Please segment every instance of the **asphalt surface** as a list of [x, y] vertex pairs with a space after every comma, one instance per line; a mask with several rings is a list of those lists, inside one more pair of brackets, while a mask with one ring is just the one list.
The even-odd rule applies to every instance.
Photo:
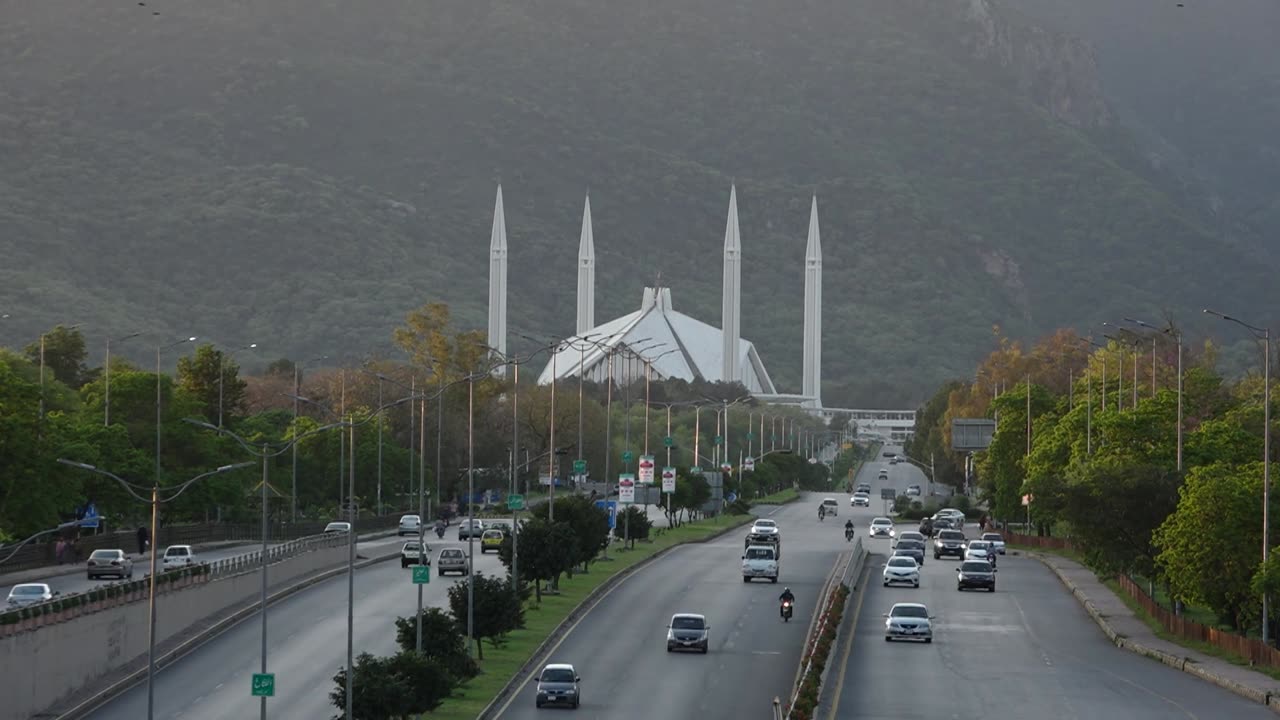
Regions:
[[[871, 720], [928, 720], [995, 717], [1138, 719], [1198, 718], [1202, 720], [1273, 718], [1271, 711], [1223, 689], [1112, 645], [1055, 576], [1034, 559], [1010, 555], [1000, 558], [996, 592], [956, 591], [956, 559], [926, 557], [920, 588], [882, 587], [880, 574], [891, 549], [891, 540], [866, 538], [866, 526], [877, 511], [858, 507], [854, 520], [872, 553], [863, 596], [853, 595], [850, 608], [856, 628], [850, 642], [835, 647], [826, 692], [834, 707], [823, 707], [814, 717]], [[895, 602], [922, 602], [935, 615], [933, 644], [884, 641], [884, 615]], [[876, 495], [882, 485], [872, 480]]]
[[[343, 575], [298, 593], [268, 608], [268, 670], [276, 675], [276, 696], [268, 700], [269, 716], [276, 720], [314, 720], [333, 717], [337, 712], [327, 697], [334, 687], [332, 678], [346, 663], [347, 577]], [[250, 696], [251, 675], [260, 668], [261, 624], [257, 614], [157, 674], [155, 717], [177, 720], [218, 720], [258, 717], [259, 700]], [[414, 616], [417, 590], [411, 582], [411, 571], [393, 560], [358, 570], [355, 577], [353, 639], [355, 653], [392, 654], [396, 651], [394, 619]], [[141, 684], [88, 716], [96, 720], [135, 720], [146, 717], [146, 686]], [[440, 578], [433, 574], [430, 584], [424, 586], [424, 607], [447, 607], [447, 588], [462, 578], [453, 575]], [[476, 541], [475, 569], [486, 574], [505, 573], [495, 554], [481, 555]], [[456, 541], [456, 531], [439, 542], [432, 534], [428, 541], [434, 557], [443, 547], [467, 547]], [[367, 555], [369, 546], [360, 543], [361, 555]], [[387, 538], [391, 546], [406, 539]]]
[[[779, 583], [741, 581], [741, 556], [746, 527], [710, 543], [685, 546], [633, 574], [608, 595], [572, 629], [550, 656], [550, 662], [573, 663], [582, 677], [581, 717], [614, 718], [768, 717], [774, 696], [786, 699], [792, 689], [803, 645], [821, 588], [840, 553], [849, 547], [839, 524], [829, 521], [820, 524], [815, 514], [822, 495], [808, 494], [799, 502], [757, 511], [778, 521], [783, 535]], [[711, 627], [709, 654], [665, 652], [666, 627], [673, 613], [688, 612], [705, 614]], [[543, 717], [535, 707], [534, 683], [524, 684], [499, 716], [504, 720]], [[778, 597], [788, 585], [798, 598], [793, 619], [785, 624], [778, 615]]]

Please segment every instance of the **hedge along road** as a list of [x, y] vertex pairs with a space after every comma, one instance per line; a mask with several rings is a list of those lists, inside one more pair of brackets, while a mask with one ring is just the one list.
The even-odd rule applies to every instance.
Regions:
[[[583, 678], [581, 716], [594, 718], [765, 717], [776, 695], [786, 701], [791, 693], [817, 597], [839, 554], [848, 549], [840, 523], [818, 521], [815, 510], [823, 495], [806, 493], [798, 503], [754, 509], [757, 514], [771, 515], [781, 526], [783, 548], [779, 583], [741, 581], [741, 557], [746, 528], [707, 543], [681, 546], [626, 578], [575, 625], [551, 653], [548, 662], [573, 663]], [[666, 625], [677, 611], [705, 614], [711, 627], [709, 654], [665, 652]], [[541, 717], [534, 703], [535, 668], [496, 716], [506, 720]], [[778, 613], [778, 597], [786, 585], [797, 595], [797, 612], [790, 623], [783, 623]]]
[[[346, 663], [347, 578], [344, 574], [302, 591], [268, 608], [268, 671], [276, 674], [276, 695], [268, 700], [269, 717], [278, 719], [313, 720], [332, 717], [338, 712], [327, 696], [335, 688], [332, 678]], [[251, 676], [259, 667], [260, 624], [255, 615], [157, 673], [156, 717], [189, 720], [216, 720], [257, 717], [259, 700], [250, 697]], [[387, 656], [396, 652], [394, 619], [414, 616], [417, 593], [409, 569], [403, 569], [396, 560], [357, 570], [355, 578], [354, 630], [353, 643], [355, 651]], [[146, 683], [134, 688], [89, 715], [93, 720], [135, 720], [146, 716]], [[424, 606], [447, 607], [447, 587], [464, 578], [454, 575], [440, 578], [433, 572], [430, 584], [424, 586]], [[487, 575], [506, 573], [494, 554], [481, 555], [476, 541], [475, 569]], [[435, 557], [442, 547], [467, 547], [453, 539], [437, 541], [433, 534], [428, 541]], [[365, 543], [360, 544], [361, 555], [369, 555]]]

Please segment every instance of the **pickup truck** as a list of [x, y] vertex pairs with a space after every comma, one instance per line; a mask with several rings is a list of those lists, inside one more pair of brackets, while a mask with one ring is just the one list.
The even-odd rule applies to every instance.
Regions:
[[742, 557], [742, 566], [743, 582], [749, 582], [755, 578], [764, 578], [769, 579], [771, 583], [778, 583], [779, 563], [777, 549], [772, 545], [752, 545], [747, 547]]

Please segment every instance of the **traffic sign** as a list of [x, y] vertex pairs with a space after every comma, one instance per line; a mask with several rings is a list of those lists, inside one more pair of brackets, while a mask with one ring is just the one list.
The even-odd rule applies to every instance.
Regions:
[[431, 567], [428, 565], [414, 565], [412, 573], [412, 581], [414, 585], [429, 584], [431, 575]]
[[754, 439], [754, 435], [753, 433], [749, 431], [746, 435], [747, 440], [752, 440]]
[[641, 456], [638, 468], [638, 482], [642, 485], [652, 485], [654, 481], [655, 467], [655, 461], [654, 456], [650, 455]]
[[718, 435], [714, 437], [714, 445], [718, 446], [722, 444], [723, 442], [723, 437]]
[[669, 448], [674, 446], [675, 442], [673, 436], [666, 436], [663, 440], [663, 445]]
[[690, 474], [697, 475], [702, 474], [703, 470], [700, 466], [694, 466], [690, 468]]
[[619, 477], [618, 492], [618, 502], [624, 504], [633, 504], [635, 501], [635, 476], [632, 474], [621, 474]]
[[622, 454], [622, 461], [625, 463], [630, 463], [634, 458], [633, 452], [629, 450], [625, 450]]
[[100, 525], [100, 517], [95, 504], [89, 503], [86, 507], [80, 520], [80, 526], [83, 528], [97, 529]]
[[676, 469], [673, 467], [664, 467], [662, 473], [662, 493], [674, 493], [676, 481]]
[[587, 465], [586, 461], [582, 459], [574, 460], [573, 467], [573, 472], [577, 475], [581, 475], [586, 473]]
[[272, 673], [254, 673], [252, 676], [251, 697], [273, 697], [275, 686], [275, 675]]
[[746, 457], [743, 461], [743, 469], [746, 471], [754, 471], [755, 467], [755, 459], [751, 457]]
[[732, 465], [728, 463], [723, 463], [720, 468], [722, 472], [727, 473], [732, 473], [733, 469]]
[[507, 500], [507, 505], [509, 510], [516, 511], [522, 510], [525, 508], [524, 497], [522, 494], [509, 494]]

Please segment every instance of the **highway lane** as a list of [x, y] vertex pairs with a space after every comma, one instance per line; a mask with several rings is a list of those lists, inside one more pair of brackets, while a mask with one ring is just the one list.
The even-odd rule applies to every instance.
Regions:
[[[268, 670], [276, 674], [276, 696], [268, 700], [270, 717], [280, 720], [312, 720], [333, 717], [337, 711], [327, 697], [334, 686], [332, 678], [346, 662], [347, 577], [343, 575], [293, 595], [268, 609]], [[260, 621], [256, 615], [161, 671], [157, 677], [156, 718], [191, 720], [218, 720], [257, 717], [259, 700], [250, 697], [250, 677], [260, 667]], [[358, 570], [355, 578], [354, 651], [386, 656], [396, 651], [394, 618], [413, 616], [417, 592], [410, 579], [412, 572], [393, 561]], [[95, 720], [135, 720], [146, 716], [146, 686], [141, 684], [90, 715]], [[440, 578], [433, 575], [431, 583], [424, 587], [424, 606], [447, 607], [447, 588], [462, 578], [455, 576]], [[477, 541], [475, 568], [486, 574], [506, 573], [495, 555], [480, 555]], [[429, 540], [434, 553], [445, 547], [467, 547], [446, 535], [446, 541]]]
[[[1269, 710], [1208, 683], [1112, 645], [1055, 576], [1036, 560], [1008, 555], [1000, 559], [996, 593], [957, 591], [955, 581], [956, 560], [927, 558], [920, 588], [882, 587], [879, 575], [890, 549], [888, 540], [876, 540], [863, 599], [855, 597], [850, 612], [856, 613], [856, 630], [846, 657], [843, 644], [838, 645], [828, 682], [839, 697], [834, 710], [825, 707], [818, 717], [871, 720], [927, 720], [992, 717], [1168, 719], [1185, 718], [1245, 720], [1274, 717]], [[933, 644], [885, 642], [883, 616], [894, 602], [924, 602], [935, 616]]]
[[[779, 507], [757, 509], [779, 521], [783, 538], [779, 583], [741, 581], [741, 555], [746, 527], [709, 543], [679, 548], [626, 579], [577, 624], [552, 653], [549, 661], [574, 663], [583, 678], [581, 716], [610, 718], [767, 717], [775, 695], [786, 699], [792, 689], [806, 635], [821, 587], [840, 553], [847, 548], [840, 526], [832, 522], [819, 523], [815, 514], [823, 494], [807, 493], [800, 501]], [[705, 613], [711, 626], [708, 655], [665, 652], [666, 626], [672, 614], [679, 612]], [[499, 716], [505, 720], [542, 717], [535, 708], [533, 683], [525, 683]], [[778, 613], [778, 596], [786, 585], [797, 595], [796, 613], [790, 623], [782, 623]]]

